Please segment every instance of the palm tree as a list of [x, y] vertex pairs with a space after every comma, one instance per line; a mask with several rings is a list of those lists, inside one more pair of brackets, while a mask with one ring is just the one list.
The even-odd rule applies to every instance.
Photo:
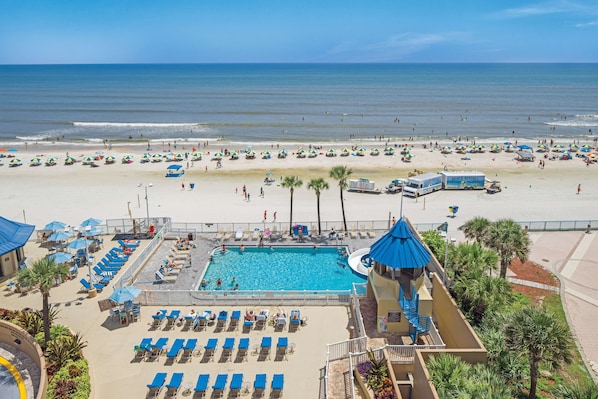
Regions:
[[317, 202], [317, 206], [318, 228], [318, 234], [321, 235], [321, 229], [320, 206], [320, 195], [323, 190], [329, 189], [329, 184], [322, 178], [314, 178], [309, 181], [307, 185], [307, 189], [312, 189], [315, 191]]
[[554, 314], [541, 307], [528, 307], [518, 310], [505, 327], [506, 345], [513, 351], [522, 355], [526, 355], [529, 361], [530, 373], [529, 399], [535, 399], [540, 362], [548, 363], [550, 368], [557, 369], [564, 363], [570, 363], [572, 359], [572, 339], [566, 324], [561, 322]]
[[453, 277], [457, 277], [461, 274], [474, 270], [479, 270], [483, 272], [491, 271], [496, 269], [499, 259], [497, 253], [493, 250], [482, 247], [477, 241], [472, 244], [466, 243], [461, 243], [457, 245], [451, 245], [449, 250], [447, 266], [453, 274]]
[[293, 217], [292, 219], [293, 209], [293, 197], [295, 188], [301, 187], [303, 183], [298, 176], [285, 176], [282, 181], [281, 186], [285, 188], [289, 188], [290, 192], [290, 217], [289, 234], [293, 235], [292, 234], [292, 223]]
[[43, 298], [43, 306], [42, 310], [44, 329], [44, 341], [47, 342], [50, 340], [50, 333], [49, 300], [50, 289], [55, 285], [57, 280], [61, 280], [70, 274], [67, 264], [56, 264], [54, 259], [44, 258], [34, 261], [31, 267], [20, 270], [17, 275], [17, 280], [19, 284], [32, 287], [38, 286]]
[[523, 262], [527, 261], [531, 243], [526, 231], [518, 224], [511, 219], [502, 219], [493, 223], [488, 227], [486, 239], [487, 245], [491, 248], [497, 251], [500, 258], [500, 278], [506, 278], [507, 269], [515, 256]]
[[461, 228], [465, 236], [468, 240], [472, 239], [482, 245], [485, 241], [485, 237], [488, 229], [491, 223], [488, 219], [481, 217], [474, 217], [474, 218], [466, 222]]
[[348, 188], [348, 179], [354, 171], [346, 166], [339, 165], [332, 168], [329, 172], [329, 176], [334, 179], [338, 181], [338, 185], [340, 190], [340, 197], [344, 228], [345, 232], [348, 231], [347, 226], [344, 206], [343, 191]]
[[511, 301], [511, 296], [509, 295], [511, 291], [510, 284], [506, 279], [495, 278], [478, 271], [479, 272], [470, 273], [457, 280], [453, 288], [457, 299], [463, 312], [469, 314], [472, 324], [479, 325], [483, 320], [485, 315], [499, 310]]

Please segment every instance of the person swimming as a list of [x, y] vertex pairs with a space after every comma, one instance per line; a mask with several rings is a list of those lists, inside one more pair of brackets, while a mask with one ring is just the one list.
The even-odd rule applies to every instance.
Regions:
[[218, 277], [216, 284], [217, 288], [221, 288], [222, 286], [222, 280], [219, 278]]

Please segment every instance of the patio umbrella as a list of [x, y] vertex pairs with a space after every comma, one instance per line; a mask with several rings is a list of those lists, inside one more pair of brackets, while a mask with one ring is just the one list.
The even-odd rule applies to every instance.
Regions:
[[67, 245], [67, 248], [72, 249], [82, 249], [87, 247], [87, 246], [92, 242], [83, 238], [79, 238], [71, 242]]
[[126, 286], [116, 289], [109, 297], [109, 299], [116, 303], [121, 304], [129, 301], [133, 301], [140, 294], [142, 290], [140, 288], [133, 286]]
[[75, 163], [75, 159], [72, 157], [66, 157], [64, 163], [65, 161], [65, 165], [71, 165]]
[[89, 230], [84, 231], [83, 234], [86, 237], [94, 237], [100, 235], [104, 233], [104, 229], [100, 228], [94, 226]]
[[48, 237], [48, 240], [51, 241], [57, 242], [58, 241], [63, 241], [71, 237], [71, 233], [63, 231], [58, 231], [56, 232], [55, 232]]
[[104, 160], [106, 164], [107, 163], [114, 163], [115, 161], [115, 157], [111, 155], [107, 155], [109, 156], [106, 156]]
[[35, 157], [30, 160], [30, 165], [34, 166], [38, 166], [41, 165], [42, 159], [38, 157]]
[[96, 226], [102, 224], [102, 221], [98, 219], [92, 218], [88, 218], [81, 223], [80, 226], [84, 227], [91, 226]]
[[58, 264], [65, 263], [69, 261], [73, 258], [74, 255], [69, 253], [63, 252], [58, 252], [47, 257], [50, 259], [54, 259], [55, 263]]
[[57, 158], [55, 157], [51, 157], [47, 159], [45, 163], [46, 166], [52, 166], [56, 165]]
[[62, 222], [57, 221], [53, 221], [45, 225], [44, 230], [48, 230], [55, 231], [64, 229], [66, 226], [66, 224]]
[[13, 167], [17, 166], [21, 166], [22, 164], [21, 160], [17, 158], [13, 158], [9, 163], [9, 166]]

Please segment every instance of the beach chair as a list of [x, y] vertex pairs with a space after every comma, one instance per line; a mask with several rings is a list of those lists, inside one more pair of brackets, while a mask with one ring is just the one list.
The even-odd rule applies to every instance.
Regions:
[[349, 233], [350, 238], [353, 239], [357, 239], [358, 237], [357, 230], [356, 232], [356, 227], [354, 224], [351, 228], [351, 231]]
[[238, 328], [239, 323], [241, 315], [241, 311], [239, 310], [234, 310], [231, 315], [231, 316], [229, 324], [229, 330], [237, 330]]
[[376, 236], [376, 234], [373, 223], [372, 225], [368, 231], [367, 230], [367, 234], [369, 238], [375, 238]]
[[199, 376], [196, 384], [194, 390], [198, 397], [204, 397], [206, 393], [208, 387], [209, 379], [209, 374], [200, 374]]
[[247, 357], [249, 346], [249, 338], [242, 338], [239, 340], [237, 356], [237, 361], [247, 361]]
[[282, 374], [274, 374], [273, 377], [271, 385], [271, 394], [273, 397], [277, 397], [277, 398], [282, 396], [282, 394], [284, 386], [284, 375]]
[[249, 231], [244, 231], [242, 240], [245, 241], [247, 241], [249, 239], [250, 233]]
[[226, 386], [228, 378], [228, 374], [218, 374], [215, 382], [213, 386], [212, 385], [213, 393], [213, 397], [222, 397], [225, 389], [226, 389]]
[[220, 311], [217, 318], [217, 323], [216, 328], [219, 329], [223, 329], [225, 326], [228, 319], [228, 312], [223, 310], [224, 311]]
[[158, 357], [162, 352], [162, 351], [168, 342], [168, 338], [166, 338], [162, 337], [157, 340], [155, 344], [151, 344], [150, 347], [149, 358], [152, 360]]
[[235, 241], [240, 241], [243, 237], [243, 228], [239, 228], [236, 230], [235, 237]]
[[101, 269], [96, 265], [92, 269], [98, 276], [107, 277], [111, 280], [114, 276], [114, 272], [112, 271], [105, 271]]
[[92, 283], [95, 284], [101, 284], [105, 286], [109, 284], [110, 280], [110, 278], [108, 277], [101, 276], [94, 274], [87, 274], [88, 277], [90, 277]]
[[177, 320], [180, 315], [180, 310], [172, 310], [166, 317], [167, 321], [166, 328], [170, 328], [174, 327]]
[[262, 397], [264, 394], [266, 388], [267, 380], [267, 375], [265, 374], [256, 374], [253, 386], [254, 390], [254, 397]]
[[216, 338], [210, 338], [207, 343], [204, 347], [204, 357], [208, 360], [213, 360], [215, 352], [217, 347], [218, 339]]
[[278, 229], [276, 225], [274, 225], [270, 233], [270, 239], [271, 241], [275, 241], [279, 239], [279, 234]]
[[199, 341], [195, 338], [191, 338], [186, 340], [186, 342], [182, 348], [183, 352], [181, 356], [181, 362], [186, 362], [190, 360], [191, 360], [193, 353], [195, 350], [197, 345], [197, 341]]
[[[87, 291], [91, 291], [92, 287], [87, 280], [83, 279], [81, 279], [80, 282]], [[101, 292], [105, 286], [102, 284], [97, 283], [93, 283], [93, 289], [94, 288], [99, 292]]]
[[168, 360], [172, 362], [175, 360], [182, 348], [184, 344], [184, 339], [179, 338], [175, 340], [173, 344], [168, 351], [166, 355], [167, 359]]
[[365, 230], [365, 226], [363, 225], [361, 225], [358, 233], [360, 238], [364, 239], [367, 238], [367, 234]]
[[223, 231], [222, 227], [218, 227], [217, 232], [215, 236], [215, 240], [220, 240], [222, 239], [224, 235], [224, 231]]
[[152, 338], [143, 338], [140, 343], [140, 344], [135, 346], [134, 348], [135, 352], [135, 358], [136, 360], [140, 360], [144, 358], [147, 353], [149, 352], [151, 343], [152, 342]]
[[222, 348], [221, 361], [223, 361], [227, 362], [232, 356], [232, 352], [233, 354], [235, 340], [234, 337], [227, 337], [224, 343]]
[[230, 386], [229, 397], [231, 397], [238, 398], [240, 395], [243, 382], [243, 374], [240, 373], [236, 373], [232, 375]]
[[205, 310], [202, 314], [197, 316], [196, 320], [196, 324], [194, 325], [194, 329], [200, 331], [205, 328], [207, 327], [208, 321], [210, 317], [212, 312], [209, 310]]
[[164, 319], [165, 321], [167, 310], [161, 310], [156, 314], [152, 315], [153, 322], [152, 323], [152, 327], [158, 328], [162, 323]]
[[171, 397], [175, 397], [177, 394], [180, 388], [184, 374], [185, 373], [173, 373], [169, 382], [166, 386], [167, 390], [165, 394], [165, 398]]
[[260, 235], [260, 230], [258, 229], [256, 230], [254, 230], [252, 235], [251, 238], [252, 241], [257, 241], [259, 239]]
[[255, 326], [256, 329], [262, 329], [266, 325], [269, 315], [269, 309], [262, 309], [258, 315], [256, 315], [256, 319]]
[[286, 337], [279, 337], [277, 342], [276, 351], [276, 356], [275, 356], [277, 360], [287, 360], [287, 353], [289, 345], [288, 342], [288, 338]]
[[295, 310], [291, 310], [290, 316], [289, 327], [289, 331], [294, 331], [298, 330], [299, 327], [301, 322], [301, 318], [300, 311], [296, 309]]
[[232, 229], [230, 229], [225, 232], [223, 237], [222, 239], [223, 241], [227, 241], [230, 240], [233, 234], [233, 233]]
[[147, 384], [149, 391], [147, 396], [151, 398], [157, 398], [165, 382], [167, 377], [167, 373], [161, 372], [160, 373], [156, 373], [152, 382], [153, 383]]
[[264, 336], [266, 337], [262, 337], [260, 348], [259, 356], [258, 360], [261, 360], [270, 359], [270, 355], [272, 343], [272, 338], [268, 336]]
[[243, 332], [245, 333], [249, 333], [253, 327], [255, 322], [252, 320], [247, 320], [245, 319], [243, 323]]
[[282, 313], [276, 317], [275, 324], [275, 330], [278, 331], [282, 331], [286, 327], [287, 321], [286, 314]]

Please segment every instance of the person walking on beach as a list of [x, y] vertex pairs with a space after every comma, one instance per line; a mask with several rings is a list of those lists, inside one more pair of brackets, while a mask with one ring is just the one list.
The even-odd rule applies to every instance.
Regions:
[[267, 219], [267, 210], [264, 210], [264, 213], [263, 215], [264, 223]]
[[182, 190], [184, 191], [185, 187], [184, 181], [183, 183], [181, 183]]
[[577, 194], [579, 195], [581, 190], [581, 184], [578, 184], [577, 190]]
[[276, 210], [273, 214], [273, 222], [276, 222], [277, 212]]

